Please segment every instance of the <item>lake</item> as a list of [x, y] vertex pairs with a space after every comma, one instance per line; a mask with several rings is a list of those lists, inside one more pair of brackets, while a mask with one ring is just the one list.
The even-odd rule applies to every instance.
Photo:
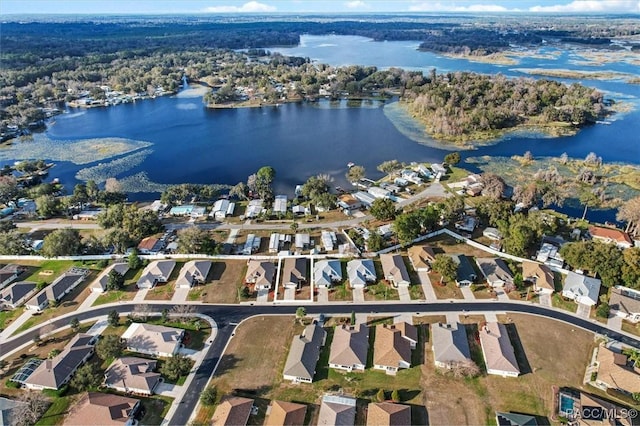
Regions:
[[[361, 107], [349, 107], [346, 101], [338, 102], [321, 101], [315, 104], [286, 104], [276, 107], [213, 110], [205, 108], [197, 92], [190, 96], [188, 92], [179, 96], [163, 97], [114, 107], [72, 111], [57, 117], [44, 136], [59, 143], [94, 138], [121, 138], [148, 142], [153, 144], [133, 161], [125, 154], [98, 162], [80, 165], [67, 161], [58, 161], [51, 174], [70, 188], [78, 181], [75, 176], [80, 169], [98, 166], [111, 168], [118, 179], [136, 178], [129, 181], [130, 200], [152, 200], [163, 185], [187, 182], [236, 184], [265, 164], [276, 168], [275, 192], [292, 194], [294, 186], [319, 173], [329, 173], [335, 178], [335, 185], [349, 187], [344, 177], [349, 161], [364, 166], [370, 178], [381, 177], [375, 166], [386, 160], [429, 162], [441, 161], [447, 151], [416, 142], [401, 133], [386, 116], [383, 102], [368, 102]], [[434, 67], [440, 72], [465, 70], [518, 77], [527, 75], [521, 69], [540, 68], [610, 71], [635, 74], [638, 68], [625, 62], [586, 65], [575, 50], [541, 49], [539, 58], [523, 57], [517, 65], [509, 66], [470, 62], [463, 59], [451, 59], [416, 50], [418, 42], [374, 42], [362, 37], [342, 36], [303, 36], [298, 47], [270, 49], [288, 55], [302, 56], [333, 65], [373, 65], [383, 68], [393, 66], [427, 71]], [[640, 96], [640, 86], [616, 80], [610, 81], [583, 80], [584, 84], [595, 87], [618, 99], [623, 99], [636, 107], [633, 111], [613, 117], [611, 125], [595, 125], [584, 129], [574, 137], [545, 138], [528, 135], [513, 135], [499, 143], [463, 153], [463, 157], [484, 155], [509, 156], [530, 151], [536, 156], [557, 156], [566, 151], [571, 157], [584, 157], [593, 150], [606, 161], [621, 161], [640, 164], [640, 112], [637, 107]], [[611, 220], [614, 214], [610, 212], [596, 219]], [[107, 163], [120, 160], [118, 169]], [[564, 209], [579, 216], [579, 210]]]

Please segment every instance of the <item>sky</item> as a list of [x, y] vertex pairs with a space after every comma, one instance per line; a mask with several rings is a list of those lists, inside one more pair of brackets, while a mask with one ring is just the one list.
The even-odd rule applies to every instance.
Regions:
[[485, 12], [546, 13], [640, 13], [640, 0], [384, 0], [216, 0], [23, 0], [0, 0], [0, 16], [12, 14], [157, 14], [242, 13], [361, 13], [384, 12], [460, 12], [481, 13]]

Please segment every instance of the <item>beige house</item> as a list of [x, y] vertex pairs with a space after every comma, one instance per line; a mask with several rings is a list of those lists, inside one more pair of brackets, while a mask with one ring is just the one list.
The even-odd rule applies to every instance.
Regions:
[[505, 325], [497, 322], [488, 322], [479, 333], [481, 346], [487, 369], [487, 373], [507, 377], [516, 377], [520, 375], [520, 371], [512, 344], [509, 338], [507, 330]]
[[471, 357], [466, 330], [464, 325], [455, 321], [454, 323], [437, 323], [431, 325], [431, 338], [434, 360], [436, 367], [449, 369], [461, 363], [469, 361]]
[[411, 425], [411, 407], [407, 405], [393, 403], [391, 402], [384, 402], [380, 403], [369, 403], [367, 410], [367, 426], [402, 426]]
[[376, 331], [374, 347], [374, 368], [385, 371], [388, 374], [395, 375], [400, 368], [410, 368], [411, 364], [411, 343], [409, 339], [405, 338], [401, 330], [394, 325], [383, 324], [376, 326]]
[[96, 280], [91, 283], [90, 288], [92, 292], [96, 292], [101, 293], [105, 292], [107, 289], [108, 278], [111, 271], [114, 270], [120, 274], [124, 275], [128, 272], [129, 268], [128, 263], [114, 263], [106, 268], [97, 278]]
[[640, 322], [640, 291], [622, 286], [614, 286], [611, 290], [609, 305], [611, 310], [618, 316], [635, 323]]
[[297, 383], [312, 383], [315, 373], [318, 360], [320, 355], [320, 351], [326, 340], [326, 331], [321, 327], [316, 324], [311, 324], [306, 327], [301, 335], [294, 336], [284, 369], [283, 374], [284, 379]]
[[271, 262], [267, 261], [249, 260], [247, 266], [247, 271], [245, 277], [245, 283], [255, 285], [256, 290], [269, 290], [273, 283], [275, 275], [275, 265]]
[[232, 396], [225, 396], [215, 410], [212, 420], [212, 426], [246, 426], [252, 409], [254, 400], [247, 398]]
[[274, 400], [267, 410], [267, 416], [264, 425], [267, 426], [294, 426], [303, 425], [306, 413], [307, 406], [303, 404]]
[[204, 283], [212, 265], [212, 262], [208, 260], [196, 260], [185, 263], [181, 269], [175, 284], [176, 288], [190, 288], [194, 285]]
[[132, 323], [120, 338], [126, 341], [128, 351], [162, 357], [171, 357], [179, 351], [185, 331], [181, 329], [143, 323]]
[[157, 366], [157, 361], [153, 360], [136, 357], [125, 357], [117, 359], [109, 366], [105, 372], [104, 386], [124, 393], [132, 393], [144, 395], [152, 395], [157, 386], [161, 380], [161, 375], [155, 371]]
[[435, 253], [433, 250], [433, 248], [427, 245], [422, 245], [418, 246], [413, 246], [408, 249], [408, 257], [415, 271], [423, 271], [427, 272], [431, 270], [431, 264], [435, 259]]
[[88, 392], [82, 397], [78, 403], [74, 404], [70, 412], [64, 420], [64, 425], [105, 425], [132, 426], [136, 424], [134, 417], [140, 406], [140, 401], [137, 399], [125, 397], [117, 395], [94, 392]]
[[632, 394], [640, 392], [640, 367], [633, 367], [633, 362], [628, 360], [628, 356], [618, 352], [615, 352], [601, 344], [598, 350], [596, 362], [598, 366], [596, 382], [598, 385]]
[[385, 279], [394, 287], [403, 286], [410, 286], [410, 278], [404, 262], [403, 257], [399, 254], [386, 253], [380, 255], [380, 260]]
[[537, 292], [550, 294], [555, 291], [554, 280], [554, 276], [552, 270], [547, 266], [538, 262], [528, 261], [522, 261], [522, 267], [523, 271], [522, 275], [524, 280], [533, 283]]
[[354, 326], [350, 326], [344, 325], [335, 327], [334, 335], [331, 347], [328, 367], [348, 371], [364, 371], [366, 367], [369, 341], [369, 329], [365, 324], [361, 324]]
[[297, 258], [289, 257], [284, 259], [284, 262], [282, 270], [282, 283], [285, 288], [294, 288], [298, 289], [307, 282], [307, 269], [308, 259], [299, 257]]
[[317, 426], [353, 426], [355, 422], [356, 410], [356, 398], [342, 395], [324, 395], [322, 401], [319, 412]]

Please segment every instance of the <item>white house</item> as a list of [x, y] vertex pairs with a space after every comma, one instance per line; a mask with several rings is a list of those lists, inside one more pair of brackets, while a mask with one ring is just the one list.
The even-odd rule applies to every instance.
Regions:
[[378, 187], [370, 187], [367, 192], [377, 199], [381, 199], [388, 198], [391, 194], [391, 192], [385, 189]]
[[176, 288], [190, 288], [195, 284], [204, 283], [211, 267], [212, 263], [210, 260], [196, 260], [185, 263], [181, 269], [175, 284]]
[[261, 199], [256, 199], [249, 201], [245, 213], [245, 217], [248, 218], [254, 218], [262, 214], [263, 210], [263, 200]]
[[353, 259], [347, 263], [347, 272], [351, 289], [352, 288], [365, 288], [368, 284], [376, 281], [377, 277], [374, 265], [373, 260], [369, 259]]
[[282, 215], [286, 214], [287, 210], [287, 204], [288, 200], [286, 195], [277, 195], [274, 200], [273, 209], [273, 213]]
[[569, 298], [574, 300], [578, 303], [593, 306], [599, 301], [599, 293], [601, 285], [601, 281], [598, 279], [575, 273], [576, 272], [568, 272], [565, 281], [562, 292], [563, 297]]
[[209, 216], [214, 218], [216, 220], [222, 220], [228, 216], [232, 216], [234, 212], [235, 208], [235, 203], [231, 202], [227, 199], [220, 199], [215, 202], [210, 213], [209, 212]]
[[326, 251], [330, 251], [334, 250], [337, 243], [337, 240], [336, 233], [332, 231], [322, 231], [321, 233], [321, 237], [322, 243]]
[[314, 279], [315, 283], [318, 287], [329, 288], [335, 283], [338, 283], [342, 281], [342, 271], [340, 261], [333, 259], [324, 259], [322, 260], [318, 260], [314, 265]]
[[142, 289], [147, 288], [145, 289], [153, 288], [158, 283], [166, 283], [175, 267], [176, 263], [174, 260], [162, 260], [160, 261], [154, 261], [148, 264], [143, 271], [136, 284], [137, 288]]
[[106, 268], [90, 286], [92, 292], [102, 293], [106, 291], [110, 272], [115, 271], [120, 274], [124, 275], [128, 272], [129, 268], [128, 263], [114, 263]]
[[121, 337], [126, 343], [126, 347], [128, 351], [155, 356], [166, 357], [171, 357], [179, 351], [184, 334], [184, 330], [175, 328], [143, 323], [132, 323], [122, 335]]

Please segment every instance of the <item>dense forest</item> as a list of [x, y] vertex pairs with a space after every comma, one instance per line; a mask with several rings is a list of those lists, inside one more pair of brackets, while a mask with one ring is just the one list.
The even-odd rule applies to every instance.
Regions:
[[459, 72], [436, 75], [434, 71], [429, 78], [429, 82], [405, 91], [403, 100], [413, 115], [425, 123], [427, 132], [440, 139], [465, 141], [471, 139], [495, 137], [496, 132], [523, 124], [542, 125], [557, 123], [577, 127], [594, 122], [606, 112], [602, 94], [596, 90], [578, 84], [566, 85], [552, 80], [508, 79], [501, 75], [490, 76], [464, 72]]

